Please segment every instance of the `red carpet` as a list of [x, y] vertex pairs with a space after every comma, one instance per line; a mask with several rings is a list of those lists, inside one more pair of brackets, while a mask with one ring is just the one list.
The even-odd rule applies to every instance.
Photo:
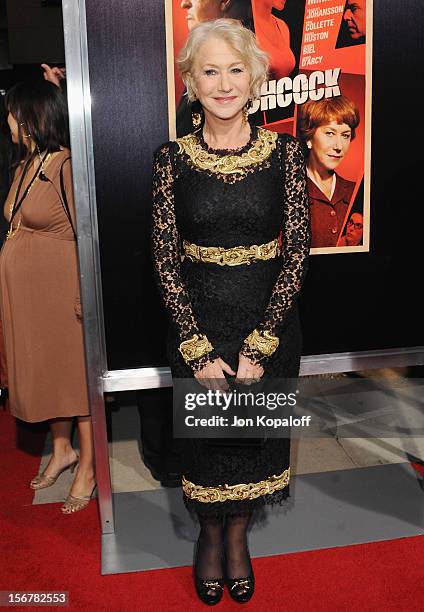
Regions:
[[[110, 576], [100, 576], [100, 535], [96, 503], [92, 502], [89, 508], [73, 516], [62, 516], [59, 504], [30, 505], [32, 492], [27, 489], [27, 481], [37, 470], [40, 459], [15, 448], [11, 417], [0, 412], [0, 435], [1, 451], [0, 490], [2, 494], [1, 527], [1, 557], [0, 590], [68, 590], [70, 598], [70, 610], [99, 610], [149, 612], [207, 610], [206, 606], [198, 601], [193, 589], [190, 567]], [[382, 542], [258, 559], [253, 560], [257, 582], [255, 598], [241, 609], [272, 612], [287, 610], [294, 611], [394, 611], [417, 612], [422, 610], [421, 593], [424, 576], [424, 537], [414, 537]], [[232, 601], [227, 594], [215, 610], [240, 610], [240, 606]], [[41, 434], [36, 434], [34, 440], [40, 452]], [[29, 449], [31, 441], [28, 432], [24, 437]], [[61, 608], [43, 607], [44, 610]]]

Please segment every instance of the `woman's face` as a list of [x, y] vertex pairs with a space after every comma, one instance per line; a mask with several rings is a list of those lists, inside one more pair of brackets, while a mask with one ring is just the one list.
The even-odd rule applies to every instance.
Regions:
[[199, 23], [204, 21], [216, 19], [222, 17], [221, 4], [222, 4], [221, 0], [182, 0], [180, 7], [187, 10], [187, 19], [188, 29], [190, 30]]
[[314, 134], [308, 143], [312, 144], [310, 154], [311, 160], [318, 166], [328, 170], [335, 170], [347, 153], [351, 142], [351, 129], [346, 123], [340, 124], [334, 121], [332, 121], [327, 124], [320, 126], [315, 130]]
[[18, 133], [18, 124], [16, 120], [13, 115], [9, 112], [7, 117], [7, 121], [9, 126], [10, 131], [12, 140], [13, 143], [18, 144], [19, 140]]
[[230, 119], [240, 113], [249, 98], [250, 92], [250, 74], [240, 55], [222, 39], [210, 38], [200, 48], [196, 56], [192, 77], [195, 90], [204, 110], [221, 119]]

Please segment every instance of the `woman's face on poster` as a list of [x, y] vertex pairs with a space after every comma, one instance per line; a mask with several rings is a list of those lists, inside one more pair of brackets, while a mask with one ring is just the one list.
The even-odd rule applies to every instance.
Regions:
[[308, 142], [308, 146], [311, 149], [310, 154], [313, 158], [315, 164], [327, 170], [335, 170], [347, 153], [351, 142], [351, 128], [345, 123], [340, 124], [333, 120], [327, 124], [317, 127], [312, 137]]
[[210, 38], [198, 49], [192, 75], [195, 92], [205, 111], [221, 119], [230, 119], [239, 114], [249, 98], [250, 92], [250, 73], [238, 52], [222, 39]]
[[223, 16], [221, 8], [222, 0], [182, 0], [181, 4], [181, 8], [187, 10], [187, 22], [189, 30], [199, 23], [204, 21], [216, 19]]

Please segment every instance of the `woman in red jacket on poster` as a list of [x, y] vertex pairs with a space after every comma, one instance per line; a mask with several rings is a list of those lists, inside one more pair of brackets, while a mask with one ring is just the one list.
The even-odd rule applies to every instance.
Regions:
[[269, 54], [271, 62], [270, 71], [270, 76], [277, 80], [291, 74], [295, 67], [296, 61], [290, 45], [290, 31], [284, 20], [279, 18], [272, 14], [272, 8], [281, 11], [285, 8], [286, 0], [252, 0], [252, 5], [255, 28], [255, 32], [259, 46]]
[[313, 248], [335, 247], [345, 223], [355, 186], [355, 182], [347, 180], [338, 174], [336, 170], [349, 151], [351, 142], [355, 137], [355, 131], [360, 122], [359, 112], [354, 102], [345, 96], [341, 96], [315, 101], [309, 100], [299, 107], [300, 117], [300, 129], [299, 137], [303, 141], [307, 155], [307, 179], [310, 204]]

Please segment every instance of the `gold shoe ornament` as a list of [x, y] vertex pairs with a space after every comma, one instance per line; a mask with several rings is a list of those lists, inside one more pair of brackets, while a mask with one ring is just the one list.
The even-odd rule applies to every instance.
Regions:
[[78, 497], [69, 494], [61, 508], [61, 511], [65, 514], [69, 514], [77, 512], [87, 507], [92, 497], [97, 486], [97, 484], [95, 484], [90, 494], [91, 495]]
[[38, 490], [46, 488], [52, 486], [56, 481], [60, 475], [68, 469], [70, 469], [70, 472], [73, 473], [78, 465], [79, 461], [79, 457], [77, 456], [76, 460], [61, 470], [54, 476], [48, 476], [44, 472], [33, 478], [30, 482], [30, 487], [34, 490]]

